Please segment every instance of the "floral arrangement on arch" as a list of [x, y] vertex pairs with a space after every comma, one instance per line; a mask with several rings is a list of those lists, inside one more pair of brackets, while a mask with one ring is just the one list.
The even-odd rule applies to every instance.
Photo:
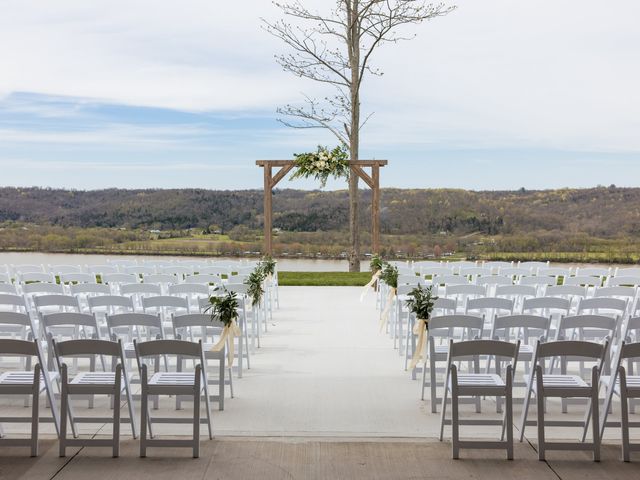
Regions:
[[350, 169], [348, 152], [342, 144], [330, 150], [326, 147], [318, 146], [317, 151], [308, 153], [294, 154], [296, 171], [291, 175], [291, 180], [299, 178], [308, 178], [312, 177], [319, 181], [322, 187], [325, 187], [329, 177], [349, 179]]

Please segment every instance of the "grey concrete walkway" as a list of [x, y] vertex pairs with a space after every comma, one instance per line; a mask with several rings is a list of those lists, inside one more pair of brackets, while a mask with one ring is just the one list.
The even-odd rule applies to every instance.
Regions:
[[[58, 459], [50, 425], [43, 428], [42, 455], [36, 459], [28, 459], [26, 449], [5, 448], [0, 450], [0, 479], [23, 479], [146, 478], [157, 480], [181, 478], [346, 478], [485, 478], [554, 479], [640, 478], [640, 463], [626, 465], [619, 461], [618, 441], [606, 445], [603, 463], [593, 464], [586, 453], [550, 452], [548, 463], [536, 461], [535, 427], [526, 431], [531, 443], [516, 444], [516, 462], [505, 461], [503, 452], [463, 452], [463, 460], [451, 461], [449, 443], [436, 441], [440, 417], [430, 413], [430, 405], [420, 400], [419, 382], [411, 381], [389, 339], [378, 331], [377, 314], [370, 296], [363, 305], [359, 301], [360, 288], [281, 288], [281, 310], [277, 311], [259, 350], [252, 358], [252, 367], [243, 378], [235, 381], [236, 398], [227, 401], [225, 411], [214, 411], [215, 441], [202, 440], [201, 458], [193, 461], [188, 450], [151, 450], [147, 459], [138, 459], [138, 444], [128, 436], [128, 428], [123, 428], [122, 458], [112, 459], [107, 449], [82, 449], [64, 459]], [[462, 435], [490, 437], [497, 433], [497, 429], [464, 428]], [[188, 426], [162, 427], [159, 432], [175, 435], [189, 434]], [[550, 438], [576, 438], [578, 431], [556, 432], [551, 429]], [[108, 433], [108, 426], [82, 426], [86, 433]], [[492, 415], [494, 404], [487, 399], [481, 415]], [[162, 410], [174, 414], [171, 398], [162, 402]], [[619, 438], [619, 433], [610, 430], [608, 438]], [[463, 408], [465, 415], [475, 415], [470, 408]], [[14, 408], [24, 414], [19, 401]], [[550, 404], [551, 414], [559, 410]]]

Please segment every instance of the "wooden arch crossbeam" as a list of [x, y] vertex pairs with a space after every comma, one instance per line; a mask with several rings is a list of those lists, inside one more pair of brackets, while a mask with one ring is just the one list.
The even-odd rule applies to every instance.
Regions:
[[[256, 165], [262, 167], [264, 171], [264, 254], [272, 255], [273, 249], [273, 232], [272, 223], [273, 219], [272, 202], [272, 191], [277, 185], [295, 166], [295, 160], [257, 160]], [[388, 160], [358, 160], [349, 162], [352, 174], [356, 174], [372, 191], [372, 251], [377, 254], [380, 250], [380, 168], [388, 164]], [[365, 168], [371, 168], [371, 174], [366, 172]]]

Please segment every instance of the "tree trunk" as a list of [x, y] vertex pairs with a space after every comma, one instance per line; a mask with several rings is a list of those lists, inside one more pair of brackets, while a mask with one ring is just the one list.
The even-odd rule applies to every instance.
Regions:
[[[349, 144], [350, 160], [355, 161], [359, 159], [359, 128], [360, 104], [359, 95], [360, 53], [359, 8], [359, 0], [354, 0], [351, 7], [350, 24], [347, 34], [349, 46], [349, 58], [351, 70], [351, 83], [350, 87], [351, 115], [349, 133]], [[358, 209], [359, 197], [359, 179], [358, 175], [351, 171], [349, 182], [350, 214], [349, 220], [350, 234], [349, 272], [360, 272], [360, 238]]]

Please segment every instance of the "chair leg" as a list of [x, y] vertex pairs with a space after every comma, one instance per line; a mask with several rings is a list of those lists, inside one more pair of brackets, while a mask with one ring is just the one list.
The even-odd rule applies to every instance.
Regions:
[[[452, 375], [452, 386], [451, 399], [452, 411], [451, 415], [452, 437], [452, 459], [459, 459], [459, 409], [457, 388], [457, 384], [453, 382], [457, 380], [455, 380], [455, 375]], [[444, 406], [443, 411], [444, 413]]]
[[[437, 402], [436, 379], [436, 364], [435, 359], [430, 358], [430, 366], [429, 370], [430, 382], [431, 406], [431, 413], [437, 413]], [[444, 389], [446, 392], [446, 384]]]
[[511, 368], [509, 365], [507, 375], [507, 380], [505, 400], [506, 405], [505, 410], [506, 421], [502, 424], [506, 424], [507, 434], [507, 460], [513, 460], [514, 456], [513, 422], [513, 412], [512, 375]]
[[194, 391], [193, 404], [194, 411], [193, 414], [193, 458], [198, 458], [199, 456], [200, 418], [200, 405], [201, 391], [200, 382], [201, 376], [200, 369], [196, 367], [196, 379]]
[[629, 425], [629, 412], [628, 401], [626, 393], [626, 381], [621, 378], [620, 382], [621, 422], [622, 444], [622, 457], [624, 462], [630, 462], [630, 448]]
[[34, 457], [38, 456], [38, 445], [39, 423], [39, 399], [40, 377], [40, 369], [36, 366], [35, 373], [35, 378], [32, 399], [32, 411], [31, 434], [31, 456]]
[[600, 442], [599, 415], [598, 384], [598, 379], [596, 374], [593, 375], [593, 381], [592, 390], [593, 390], [591, 402], [592, 408], [592, 419], [593, 443], [593, 455], [594, 461], [599, 462], [600, 458], [601, 440]]
[[66, 365], [63, 364], [61, 371], [62, 378], [61, 393], [61, 407], [60, 424], [59, 447], [59, 457], [66, 457], [66, 444], [67, 428], [68, 406], [67, 379], [67, 372]]
[[117, 372], [116, 377], [114, 399], [114, 403], [113, 436], [113, 441], [112, 454], [113, 458], [119, 457], [120, 426], [121, 418], [121, 379], [117, 377], [119, 377], [119, 372]]
[[141, 411], [140, 434], [140, 457], [142, 458], [146, 457], [147, 430], [149, 419], [148, 398], [146, 374], [146, 369], [144, 365], [141, 376], [141, 381], [142, 385], [141, 390]]
[[219, 380], [218, 384], [219, 406], [219, 410], [222, 411], [224, 410], [225, 388], [225, 355], [223, 354], [221, 359], [219, 362]]
[[[529, 384], [527, 386], [527, 390], [525, 395], [524, 400], [521, 416], [520, 429], [520, 434], [519, 441], [522, 443], [524, 439], [526, 424], [528, 415], [528, 411], [531, 399], [531, 395], [532, 391]], [[532, 374], [533, 376], [533, 371]]]
[[536, 373], [537, 389], [536, 397], [537, 403], [537, 418], [538, 440], [538, 456], [539, 460], [544, 461], [545, 459], [545, 420], [544, 399], [545, 401], [543, 386], [543, 382], [541, 369], [539, 366]]

